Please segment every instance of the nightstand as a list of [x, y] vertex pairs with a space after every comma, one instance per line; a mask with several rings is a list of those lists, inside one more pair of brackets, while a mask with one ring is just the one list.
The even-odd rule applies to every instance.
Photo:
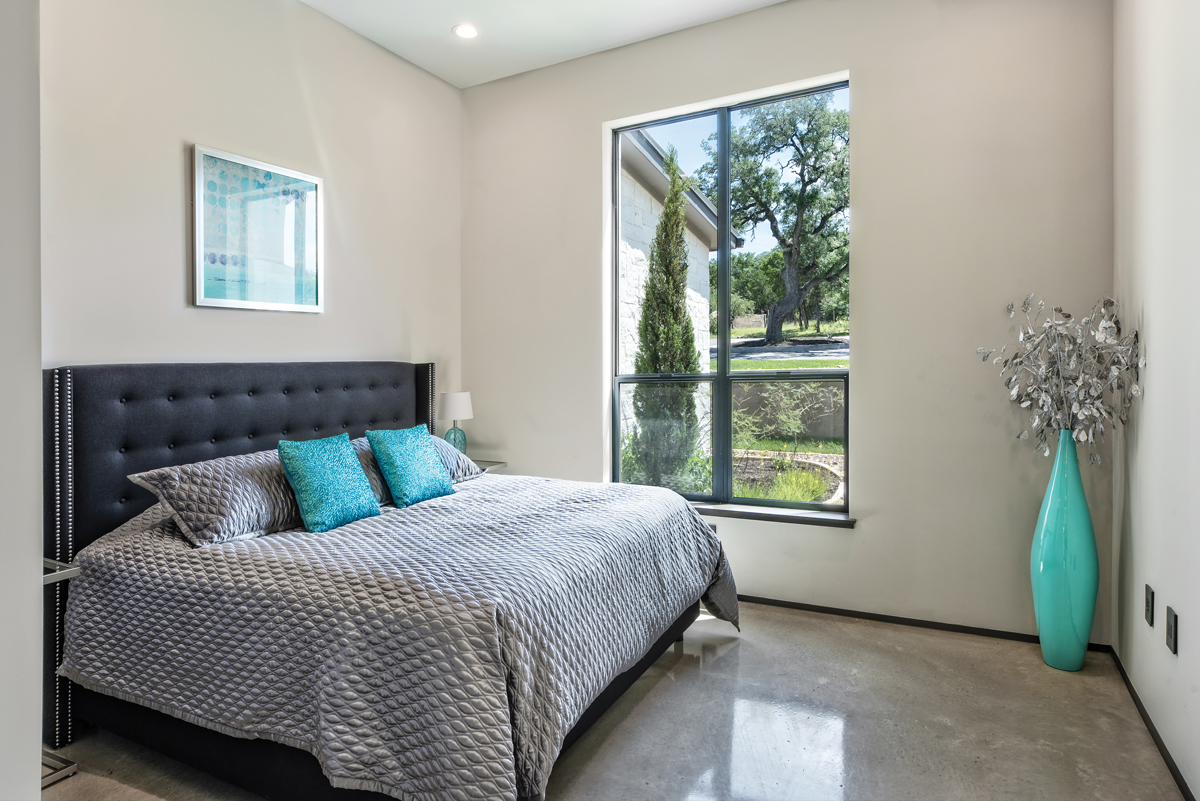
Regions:
[[489, 473], [497, 471], [507, 467], [507, 462], [477, 459], [472, 459], [473, 462], [482, 469], [484, 473]]

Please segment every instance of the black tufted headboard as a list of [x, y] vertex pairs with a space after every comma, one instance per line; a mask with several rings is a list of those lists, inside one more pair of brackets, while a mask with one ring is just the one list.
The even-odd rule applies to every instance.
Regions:
[[[155, 497], [125, 479], [130, 474], [162, 467], [275, 448], [281, 439], [302, 440], [348, 433], [352, 439], [363, 436], [367, 428], [403, 428], [425, 423], [434, 434], [435, 365], [397, 362], [318, 362], [310, 363], [256, 363], [101, 365], [44, 370], [44, 555], [68, 563], [80, 549], [152, 505]], [[52, 675], [61, 658], [61, 625], [65, 602], [65, 581], [46, 594], [44, 737], [56, 748], [71, 740], [69, 682]]]

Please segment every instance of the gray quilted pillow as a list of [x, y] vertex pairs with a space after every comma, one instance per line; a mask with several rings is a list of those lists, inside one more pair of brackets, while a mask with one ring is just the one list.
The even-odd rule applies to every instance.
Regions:
[[363, 437], [351, 441], [352, 446], [367, 477], [376, 500], [380, 505], [392, 503], [393, 499], [388, 486], [377, 463], [367, 438]]
[[[184, 537], [196, 547], [246, 539], [303, 526], [300, 511], [276, 449], [189, 464], [162, 468], [128, 476], [130, 480], [152, 492], [171, 513]], [[390, 493], [376, 463], [367, 439], [361, 438], [352, 442], [377, 501], [381, 504], [391, 502]]]
[[453, 483], [459, 483], [482, 475], [484, 471], [475, 464], [471, 459], [440, 437], [435, 436], [431, 438], [441, 460], [449, 473]]

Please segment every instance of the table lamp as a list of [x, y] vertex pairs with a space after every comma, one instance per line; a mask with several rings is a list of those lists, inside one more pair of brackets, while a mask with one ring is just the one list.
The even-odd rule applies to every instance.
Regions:
[[441, 393], [439, 419], [452, 419], [454, 426], [444, 434], [444, 439], [462, 453], [466, 451], [466, 436], [462, 429], [457, 427], [458, 421], [473, 418], [473, 413], [470, 392], [452, 392], [450, 393]]

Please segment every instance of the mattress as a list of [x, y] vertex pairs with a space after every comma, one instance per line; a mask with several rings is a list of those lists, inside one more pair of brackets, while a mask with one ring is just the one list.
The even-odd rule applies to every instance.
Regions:
[[82, 574], [70, 586], [62, 675], [89, 689], [145, 705], [226, 734], [273, 739], [314, 753], [333, 786], [378, 791], [399, 799], [511, 799], [542, 794], [565, 734], [611, 680], [632, 665], [698, 597], [713, 615], [738, 625], [736, 586], [718, 539], [684, 498], [660, 488], [488, 475], [456, 485], [454, 494], [318, 534], [294, 531], [193, 549], [158, 505], [78, 553]]

